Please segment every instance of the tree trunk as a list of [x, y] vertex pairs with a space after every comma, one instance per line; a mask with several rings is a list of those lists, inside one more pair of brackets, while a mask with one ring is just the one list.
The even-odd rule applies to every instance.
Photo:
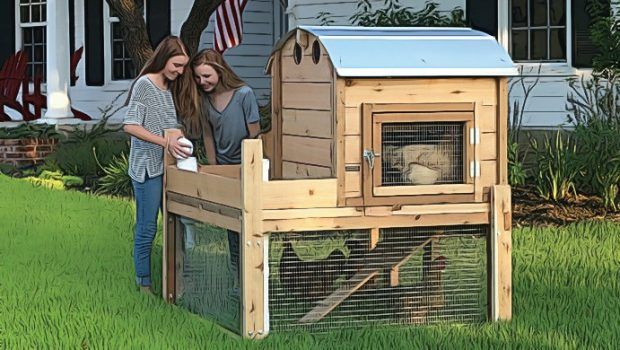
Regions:
[[138, 72], [140, 71], [153, 52], [153, 50], [148, 35], [145, 21], [143, 15], [143, 10], [137, 5], [135, 0], [106, 0], [111, 9], [113, 9], [120, 21], [125, 46], [131, 57]]
[[202, 33], [208, 25], [210, 16], [223, 1], [224, 0], [195, 0], [189, 15], [182, 26], [180, 36], [189, 51], [189, 55], [191, 56], [197, 52], [200, 42], [200, 38]]
[[[138, 0], [106, 0], [111, 9], [116, 13], [120, 20], [125, 45], [136, 67], [140, 70], [144, 65], [153, 52], [149, 38], [142, 8], [137, 5]], [[195, 0], [190, 12], [181, 29], [180, 37], [187, 47], [190, 56], [197, 52], [201, 35], [208, 25], [210, 16], [224, 0]]]

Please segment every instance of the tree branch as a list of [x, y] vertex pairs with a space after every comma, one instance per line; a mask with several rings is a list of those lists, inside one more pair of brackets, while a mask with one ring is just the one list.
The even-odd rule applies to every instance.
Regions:
[[188, 48], [190, 56], [197, 52], [200, 42], [201, 35], [208, 25], [210, 16], [223, 1], [224, 0], [195, 0], [191, 10], [181, 29], [180, 36], [182, 40]]

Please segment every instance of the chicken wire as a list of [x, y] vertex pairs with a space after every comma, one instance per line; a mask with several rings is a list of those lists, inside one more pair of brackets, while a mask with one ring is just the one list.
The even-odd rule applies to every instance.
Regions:
[[458, 184], [464, 182], [463, 172], [464, 166], [464, 123], [458, 122], [412, 122], [410, 123], [383, 123], [381, 129], [382, 155], [382, 186], [445, 184]]
[[[270, 327], [273, 331], [284, 330], [308, 330], [318, 332], [332, 329], [367, 325], [428, 324], [447, 322], [470, 323], [485, 321], [487, 317], [487, 260], [486, 243], [488, 226], [446, 226], [442, 227], [382, 229], [376, 247], [369, 251], [369, 232], [364, 230], [290, 233], [275, 233], [270, 236], [269, 257], [269, 303]], [[394, 278], [393, 267], [402, 261], [397, 278]]]
[[181, 244], [181, 254], [180, 261], [177, 261], [177, 295], [176, 304], [203, 317], [212, 318], [224, 327], [236, 332], [240, 333], [240, 288], [238, 266], [238, 255], [231, 253], [230, 235], [237, 235], [225, 229], [185, 218], [179, 218], [182, 227], [181, 234], [176, 236], [181, 240], [176, 244]]

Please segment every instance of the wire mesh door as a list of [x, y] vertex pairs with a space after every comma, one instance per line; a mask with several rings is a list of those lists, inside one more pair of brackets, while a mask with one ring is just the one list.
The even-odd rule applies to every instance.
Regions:
[[238, 239], [238, 233], [187, 218], [179, 217], [177, 238], [176, 304], [203, 317], [212, 318], [224, 327], [240, 334], [240, 297]]
[[475, 133], [473, 112], [463, 111], [439, 112], [401, 113], [369, 113], [365, 115], [364, 126], [364, 162], [363, 171], [368, 174], [363, 177], [364, 202], [368, 204], [376, 204], [376, 197], [395, 197], [423, 195], [473, 195], [475, 191], [474, 176], [470, 171], [475, 164], [475, 141], [471, 135]]
[[487, 259], [486, 242], [489, 226], [446, 226], [440, 227], [384, 229], [376, 246], [371, 249], [368, 230], [332, 231], [271, 234], [269, 250], [269, 300], [270, 326], [273, 331], [298, 329], [314, 331], [379, 324], [428, 324], [446, 322], [468, 323], [485, 321], [487, 317]]

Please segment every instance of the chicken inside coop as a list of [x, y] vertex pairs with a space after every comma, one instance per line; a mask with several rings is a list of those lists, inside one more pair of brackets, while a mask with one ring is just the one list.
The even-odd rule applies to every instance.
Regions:
[[384, 185], [400, 185], [404, 184], [423, 185], [458, 183], [463, 181], [463, 125], [459, 123], [392, 123], [383, 125], [382, 132], [382, 152], [383, 156], [382, 165], [382, 176]]

